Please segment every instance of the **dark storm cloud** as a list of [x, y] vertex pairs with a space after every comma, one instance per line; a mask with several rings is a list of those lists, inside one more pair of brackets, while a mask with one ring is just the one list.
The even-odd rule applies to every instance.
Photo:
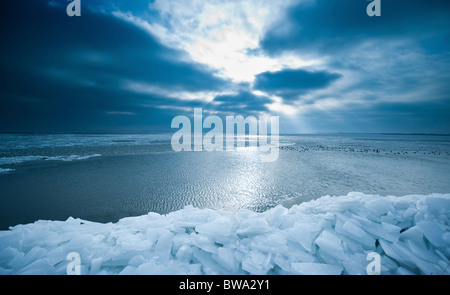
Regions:
[[[84, 129], [93, 127], [111, 129], [127, 126], [134, 128], [145, 126], [161, 126], [170, 127], [170, 120], [177, 112], [172, 113], [166, 108], [159, 108], [170, 106], [195, 106], [197, 102], [188, 103], [159, 95], [137, 93], [124, 88], [127, 82], [140, 82], [163, 89], [170, 89], [176, 91], [205, 91], [218, 90], [225, 86], [227, 82], [215, 77], [213, 72], [198, 64], [187, 62], [183, 53], [167, 48], [159, 43], [147, 33], [132, 25], [109, 15], [90, 12], [88, 9], [84, 9], [81, 17], [67, 17], [64, 5], [48, 5], [46, 1], [11, 0], [4, 3], [0, 14], [2, 25], [0, 46], [2, 54], [0, 64], [1, 83], [0, 96], [0, 126], [2, 131], [45, 130]], [[120, 114], [132, 114], [125, 119]]]
[[243, 90], [236, 94], [230, 95], [220, 95], [215, 97], [213, 103], [210, 104], [204, 107], [207, 110], [214, 111], [218, 111], [222, 113], [232, 114], [234, 113], [245, 116], [248, 115], [253, 115], [259, 112], [266, 112], [267, 110], [266, 105], [273, 102], [270, 98], [260, 95], [256, 95], [247, 90], [247, 91]]
[[[8, 0], [3, 2], [0, 12], [0, 131], [137, 131], [170, 130], [170, 122], [175, 115], [191, 115], [195, 106], [223, 114], [238, 114], [247, 115], [270, 111], [267, 106], [274, 101], [267, 96], [278, 95], [291, 108], [301, 110], [291, 118], [281, 118], [280, 122], [291, 122], [297, 119], [315, 131], [385, 132], [426, 132], [449, 133], [450, 56], [450, 1], [382, 0], [382, 17], [368, 17], [365, 10], [369, 2], [365, 0], [343, 0], [337, 1], [319, 0], [301, 1], [287, 12], [286, 16], [268, 30], [261, 43], [261, 48], [249, 49], [247, 54], [269, 55], [275, 59], [284, 53], [296, 55], [308, 62], [310, 56], [319, 61], [319, 67], [314, 64], [307, 69], [283, 69], [278, 72], [265, 72], [256, 76], [253, 85], [238, 85], [218, 78], [212, 70], [190, 60], [185, 53], [166, 47], [137, 25], [111, 15], [114, 11], [145, 19], [157, 19], [159, 12], [148, 9], [148, 1], [82, 1], [82, 17], [67, 17], [65, 10], [68, 0]], [[281, 131], [302, 132], [302, 125], [280, 124]], [[207, 105], [203, 96], [217, 96]], [[190, 101], [176, 95], [189, 92]], [[233, 95], [217, 95], [226, 91], [237, 93]], [[192, 93], [198, 94], [198, 99], [192, 100]], [[258, 96], [254, 90], [265, 92]]]
[[339, 81], [343, 81], [336, 87], [332, 84], [323, 87], [319, 94], [309, 92], [307, 97], [294, 95], [290, 101], [300, 108], [308, 109], [298, 116], [316, 131], [382, 132], [390, 130], [394, 132], [409, 132], [450, 133], [450, 121], [447, 114], [450, 103], [450, 65], [450, 58], [448, 54], [450, 46], [450, 2], [438, 0], [424, 1], [381, 0], [381, 17], [369, 17], [366, 13], [366, 7], [371, 2], [360, 0], [344, 0], [338, 1], [313, 0], [300, 2], [288, 11], [285, 18], [281, 20], [268, 31], [261, 42], [263, 51], [275, 57], [287, 52], [298, 54], [306, 59], [311, 58], [322, 60], [321, 68], [328, 72], [340, 74]]
[[431, 50], [442, 49], [446, 51], [449, 45], [450, 22], [449, 18], [450, 6], [450, 1], [434, 0], [427, 1], [417, 0], [406, 1], [398, 0], [381, 1], [381, 17], [367, 17], [366, 8], [370, 2], [362, 0], [342, 0], [338, 1], [316, 0], [314, 1], [303, 1], [287, 12], [287, 16], [273, 27], [266, 35], [261, 44], [266, 51], [273, 53], [288, 50], [293, 50], [301, 52], [314, 54], [318, 52], [332, 54], [348, 49], [369, 39], [378, 39], [391, 40], [397, 38], [411, 38], [426, 41], [430, 38], [440, 35], [439, 41], [434, 44], [423, 44]]
[[254, 88], [260, 90], [283, 97], [285, 100], [298, 99], [298, 95], [304, 94], [311, 90], [325, 88], [341, 76], [338, 74], [321, 71], [314, 72], [303, 70], [282, 70], [284, 71], [272, 72], [268, 72], [257, 75], [254, 84]]

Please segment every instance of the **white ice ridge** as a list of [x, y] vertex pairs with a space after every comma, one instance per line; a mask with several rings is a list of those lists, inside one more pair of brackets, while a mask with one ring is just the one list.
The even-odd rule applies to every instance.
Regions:
[[[95, 157], [100, 157], [100, 154], [91, 154], [93, 155], [78, 156], [80, 155], [60, 156], [26, 156], [8, 157], [4, 157], [0, 158], [0, 165], [5, 165], [16, 164], [25, 162], [42, 160], [51, 161], [60, 161], [69, 162], [73, 161], [84, 160]], [[10, 172], [15, 171], [15, 169], [3, 168], [0, 167], [0, 174], [4, 174]]]
[[286, 209], [281, 205], [261, 214], [246, 210], [234, 212], [189, 207], [166, 215], [151, 213], [143, 216], [123, 218], [116, 223], [101, 224], [70, 218], [65, 221], [38, 221], [32, 224], [18, 225], [7, 231], [0, 231], [0, 274], [66, 274], [69, 261], [66, 256], [71, 252], [77, 252], [81, 259], [81, 274], [352, 274], [367, 274], [368, 254], [375, 251], [380, 255], [381, 274], [450, 274], [450, 235], [449, 228], [450, 206], [450, 194], [412, 195], [401, 197], [368, 195], [361, 193], [351, 193], [346, 196], [334, 197], [327, 196]]
[[42, 160], [59, 161], [66, 161], [85, 160], [90, 158], [102, 156], [99, 154], [93, 154], [91, 155], [86, 155], [82, 156], [78, 155], [62, 156], [26, 156], [6, 157], [0, 158], [0, 165], [14, 164], [32, 161]]

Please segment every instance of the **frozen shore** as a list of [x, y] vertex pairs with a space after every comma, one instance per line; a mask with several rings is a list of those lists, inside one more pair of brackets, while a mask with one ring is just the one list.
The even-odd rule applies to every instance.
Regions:
[[18, 225], [0, 233], [0, 274], [66, 274], [70, 262], [66, 256], [73, 251], [81, 258], [81, 274], [367, 274], [368, 254], [374, 251], [380, 255], [381, 274], [450, 274], [450, 194], [412, 195], [400, 197], [367, 195], [362, 193], [350, 193], [346, 196], [335, 197], [327, 196], [295, 206], [289, 209], [279, 206], [263, 213], [242, 210], [235, 212], [189, 207], [164, 215], [153, 213], [143, 216], [124, 218], [117, 222], [104, 224], [70, 218], [65, 221], [38, 221], [32, 224]]

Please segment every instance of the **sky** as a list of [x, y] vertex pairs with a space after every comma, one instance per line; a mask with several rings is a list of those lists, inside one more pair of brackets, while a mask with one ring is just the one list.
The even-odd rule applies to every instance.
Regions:
[[178, 115], [192, 116], [195, 108], [202, 108], [205, 115], [280, 116], [280, 133], [429, 133], [450, 134], [450, 2], [446, 0], [381, 0], [381, 16], [369, 17], [366, 12], [369, 0], [238, 0], [153, 0], [81, 0], [81, 16], [67, 16], [68, 0], [4, 0], [0, 12], [0, 132], [171, 132], [171, 120]]

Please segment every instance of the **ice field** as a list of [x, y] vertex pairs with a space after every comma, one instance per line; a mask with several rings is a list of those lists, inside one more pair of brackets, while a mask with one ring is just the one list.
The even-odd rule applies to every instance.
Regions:
[[38, 221], [32, 224], [18, 225], [0, 233], [0, 274], [66, 274], [69, 262], [67, 255], [72, 252], [78, 253], [81, 260], [81, 274], [205, 274], [209, 275], [216, 274], [367, 274], [368, 254], [376, 251], [380, 256], [381, 274], [450, 274], [450, 234], [449, 230], [450, 198], [449, 194], [411, 195], [401, 197], [368, 195], [360, 193], [350, 193], [345, 196], [335, 197], [327, 196], [287, 208], [278, 206], [263, 213], [242, 209], [236, 212], [189, 207], [164, 215], [153, 213], [137, 217], [124, 218], [115, 223], [98, 223], [70, 218], [65, 221]]

